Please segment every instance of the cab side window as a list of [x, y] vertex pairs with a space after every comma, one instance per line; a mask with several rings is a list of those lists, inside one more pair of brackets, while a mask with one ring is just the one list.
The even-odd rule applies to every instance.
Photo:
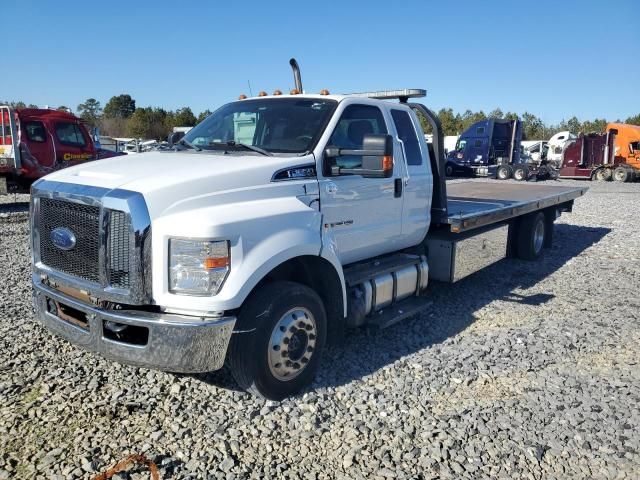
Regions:
[[80, 128], [77, 124], [68, 122], [58, 122], [55, 126], [56, 135], [61, 144], [72, 146], [81, 147], [86, 146], [86, 141]]
[[[378, 107], [366, 105], [351, 105], [345, 108], [337, 125], [329, 141], [328, 146], [335, 147], [342, 149], [362, 149], [364, 136], [368, 134], [387, 134], [387, 130], [383, 115]], [[342, 168], [357, 168], [362, 166], [362, 156], [350, 155], [348, 156], [342, 156], [330, 159], [331, 166], [336, 165]]]
[[46, 143], [46, 132], [43, 123], [39, 121], [29, 121], [25, 123], [25, 129], [28, 140], [32, 142], [41, 143]]
[[393, 109], [391, 113], [399, 138], [403, 142], [406, 159], [408, 165], [422, 165], [422, 157], [418, 140], [416, 134], [416, 130], [408, 112]]

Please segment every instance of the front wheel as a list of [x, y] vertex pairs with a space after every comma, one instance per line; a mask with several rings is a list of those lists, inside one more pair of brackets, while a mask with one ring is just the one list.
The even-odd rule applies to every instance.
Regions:
[[273, 400], [281, 400], [298, 392], [312, 382], [318, 368], [322, 351], [326, 340], [327, 322], [325, 309], [321, 299], [313, 290], [304, 285], [292, 282], [273, 282], [265, 285], [248, 298], [239, 315], [235, 333], [231, 341], [228, 358], [232, 374], [240, 387], [256, 395]]

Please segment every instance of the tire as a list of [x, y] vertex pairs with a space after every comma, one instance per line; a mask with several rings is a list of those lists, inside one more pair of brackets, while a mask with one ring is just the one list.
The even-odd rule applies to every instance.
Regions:
[[523, 181], [527, 179], [528, 175], [528, 168], [524, 166], [518, 166], [520, 167], [516, 167], [513, 173], [513, 178], [518, 181]]
[[505, 180], [510, 178], [511, 176], [511, 170], [508, 166], [502, 165], [501, 164], [496, 171], [496, 178], [500, 180]]
[[633, 173], [630, 169], [623, 167], [617, 167], [613, 172], [612, 179], [618, 182], [630, 182], [633, 177]]
[[545, 215], [541, 212], [535, 212], [527, 215], [522, 218], [518, 227], [517, 234], [517, 257], [524, 260], [535, 260], [539, 258], [544, 248], [547, 228], [546, 226]]
[[445, 176], [448, 177], [452, 177], [454, 172], [453, 168], [450, 164], [446, 164], [445, 169]]
[[606, 168], [600, 168], [594, 173], [593, 178], [597, 181], [610, 181], [612, 178], [612, 174], [610, 169]]
[[232, 375], [240, 387], [257, 396], [278, 401], [295, 394], [310, 384], [315, 377], [327, 336], [327, 320], [324, 305], [317, 293], [305, 285], [286, 281], [280, 281], [267, 284], [252, 294], [246, 301], [239, 314], [235, 330], [246, 332], [233, 334], [229, 348], [228, 361]]

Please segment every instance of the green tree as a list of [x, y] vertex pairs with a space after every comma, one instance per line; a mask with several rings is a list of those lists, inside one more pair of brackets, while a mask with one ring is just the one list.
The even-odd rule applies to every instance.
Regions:
[[470, 127], [473, 124], [479, 121], [484, 120], [487, 118], [483, 111], [475, 112], [470, 111], [472, 110], [466, 110], [464, 114], [461, 117], [461, 130], [463, 131]]
[[503, 119], [504, 115], [503, 111], [499, 108], [497, 108], [488, 114], [488, 118], [501, 119]]
[[197, 119], [197, 123], [200, 123], [210, 115], [213, 113], [211, 111], [207, 109], [199, 114]]
[[537, 140], [544, 139], [546, 133], [544, 124], [540, 118], [526, 111], [522, 116], [522, 120], [523, 132], [525, 138], [532, 140]]
[[197, 120], [191, 109], [189, 107], [186, 107], [176, 110], [173, 117], [174, 126], [187, 126], [191, 127], [196, 125]]
[[96, 126], [100, 117], [101, 113], [101, 106], [100, 102], [93, 98], [88, 98], [85, 102], [78, 105], [77, 107], [77, 111], [80, 117], [87, 122], [90, 126]]
[[456, 135], [462, 132], [462, 123], [459, 115], [455, 114], [451, 108], [447, 109], [443, 108], [438, 111], [438, 117], [442, 125], [443, 135]]
[[135, 100], [128, 94], [123, 94], [111, 97], [105, 106], [104, 111], [104, 116], [108, 118], [130, 118], [136, 110]]
[[584, 121], [582, 125], [582, 131], [586, 133], [593, 132], [604, 132], [606, 128], [608, 122], [604, 119], [596, 119], [592, 121]]
[[625, 120], [625, 123], [630, 124], [636, 125], [640, 125], [640, 114], [637, 114], [637, 115], [629, 117]]
[[168, 134], [170, 130], [167, 124], [167, 112], [160, 108], [145, 107], [143, 108], [137, 108], [129, 119], [127, 125], [126, 131], [129, 136], [138, 138], [149, 139], [164, 139]]

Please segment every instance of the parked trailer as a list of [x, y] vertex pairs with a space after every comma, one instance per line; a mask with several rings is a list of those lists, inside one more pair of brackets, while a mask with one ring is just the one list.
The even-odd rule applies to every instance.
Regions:
[[[507, 256], [535, 261], [552, 242], [554, 220], [587, 190], [583, 187], [465, 183], [446, 185], [442, 130], [437, 116], [423, 105], [409, 100], [427, 95], [423, 89], [411, 89], [343, 95], [304, 94], [296, 61], [292, 61], [297, 88], [290, 94], [246, 98], [224, 105], [174, 144], [173, 151], [147, 153], [133, 162], [119, 159], [83, 165], [51, 174], [34, 185], [32, 199], [33, 284], [37, 318], [54, 332], [76, 344], [117, 361], [177, 372], [202, 372], [220, 369], [226, 361], [239, 386], [264, 397], [280, 400], [311, 384], [326, 343], [342, 337], [345, 328], [366, 325], [382, 329], [430, 306], [428, 279], [453, 283]], [[254, 118], [255, 129], [250, 143], [236, 142], [233, 120], [239, 116]], [[429, 121], [434, 133], [434, 144], [426, 144], [416, 111]]]

